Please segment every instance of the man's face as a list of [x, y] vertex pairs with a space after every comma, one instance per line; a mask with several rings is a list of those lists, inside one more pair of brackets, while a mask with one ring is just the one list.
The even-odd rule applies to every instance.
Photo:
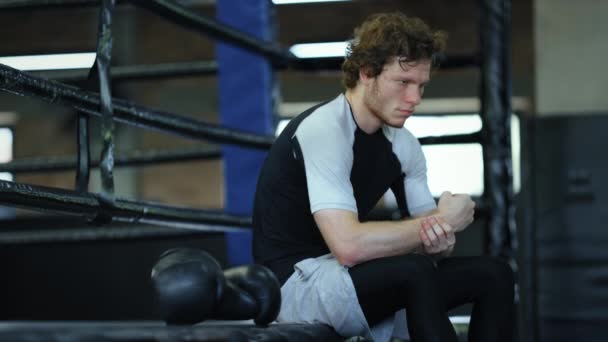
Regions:
[[364, 102], [371, 113], [384, 123], [390, 126], [399, 128], [403, 127], [405, 120], [412, 115], [416, 107], [421, 101], [425, 85], [429, 82], [431, 66], [430, 61], [426, 60], [408, 63], [406, 62], [399, 63], [399, 58], [393, 58], [391, 62], [386, 64], [382, 72], [374, 78], [368, 78], [364, 83], [366, 92], [364, 98]]

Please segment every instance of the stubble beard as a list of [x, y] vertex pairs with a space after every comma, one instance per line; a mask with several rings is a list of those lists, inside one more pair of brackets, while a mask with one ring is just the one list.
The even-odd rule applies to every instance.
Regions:
[[384, 124], [396, 128], [402, 128], [403, 126], [398, 124], [394, 124], [389, 121], [391, 117], [390, 113], [382, 113], [382, 101], [380, 95], [380, 91], [377, 79], [375, 79], [368, 94], [364, 98], [364, 102], [371, 114], [379, 120]]
[[381, 112], [382, 108], [380, 97], [380, 92], [378, 88], [377, 79], [374, 79], [373, 83], [369, 92], [365, 98], [364, 102], [367, 107], [372, 115], [378, 119], [383, 123], [386, 124], [386, 122]]

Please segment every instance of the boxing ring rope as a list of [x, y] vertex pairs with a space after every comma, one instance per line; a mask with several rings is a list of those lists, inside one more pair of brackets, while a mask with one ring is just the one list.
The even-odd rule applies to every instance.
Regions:
[[[152, 150], [142, 151], [136, 150], [120, 155], [115, 156], [115, 166], [120, 167], [128, 167], [137, 166], [156, 165], [164, 163], [172, 163], [184, 161], [192, 161], [215, 160], [221, 158], [221, 152], [219, 148], [211, 147], [185, 147], [175, 150]], [[37, 157], [16, 159], [6, 163], [0, 163], [0, 172], [23, 173], [52, 172], [57, 172], [74, 170], [77, 166], [77, 156], [51, 156], [49, 157]], [[90, 166], [94, 168], [98, 167], [100, 161], [96, 160], [90, 163]]]
[[97, 195], [90, 193], [86, 193], [63, 189], [32, 185], [0, 180], [0, 204], [8, 205], [25, 208], [30, 208], [80, 217], [92, 221], [106, 221], [109, 217], [124, 222], [152, 222], [170, 224], [174, 221], [178, 225], [186, 226], [191, 222], [194, 230], [196, 224], [213, 224], [246, 227], [251, 226], [251, 219], [247, 217], [230, 215], [223, 213], [170, 206], [141, 201], [135, 201], [117, 198], [112, 206], [104, 206]]
[[243, 229], [231, 227], [214, 225], [198, 224], [194, 227], [199, 229], [182, 228], [175, 226], [170, 228], [163, 226], [157, 226], [153, 224], [138, 225], [117, 223], [105, 226], [103, 228], [89, 227], [80, 227], [72, 229], [54, 228], [50, 230], [28, 229], [22, 229], [18, 231], [5, 231], [0, 234], [0, 246], [28, 245], [35, 244], [62, 243], [77, 243], [87, 241], [93, 242], [102, 241], [154, 239], [173, 237], [184, 237], [190, 235], [207, 234], [216, 233], [221, 234], [227, 231], [238, 231]]
[[[114, 120], [123, 123], [138, 127], [143, 127], [196, 140], [209, 140], [217, 143], [236, 144], [246, 144], [249, 148], [268, 149], [274, 140], [274, 136], [265, 136], [239, 131], [189, 118], [151, 109], [126, 100], [113, 98]], [[101, 114], [98, 109], [100, 102], [99, 94], [82, 90], [78, 87], [40, 78], [0, 64], [0, 90], [22, 96], [36, 97], [50, 103], [66, 105], [86, 114], [101, 117]]]
[[90, 6], [99, 5], [99, 0], [3, 0], [0, 5], [0, 9], [31, 9], [40, 8], [65, 7], [73, 6], [75, 7]]
[[199, 15], [193, 12], [188, 8], [173, 1], [163, 0], [129, 0], [129, 2], [137, 6], [148, 10], [158, 15], [164, 19], [179, 25], [187, 29], [195, 31], [208, 36], [213, 39], [219, 39], [226, 43], [231, 43], [246, 50], [260, 55], [266, 57], [274, 65], [279, 65], [288, 63], [291, 61], [295, 63], [300, 60], [287, 50], [283, 49], [276, 44], [253, 37], [243, 33], [227, 25], [222, 24], [216, 20]]
[[[216, 75], [218, 67], [216, 61], [194, 61], [190, 62], [182, 62], [153, 64], [120, 66], [113, 66], [109, 73], [113, 82], [120, 81], [146, 80], [151, 79], [165, 78], [186, 77]], [[68, 82], [87, 80], [89, 75], [89, 71], [85, 69], [77, 69], [75, 70], [64, 70], [42, 71], [32, 72], [31, 74], [42, 78]]]
[[[125, 167], [155, 165], [165, 163], [172, 163], [184, 161], [192, 161], [217, 160], [221, 158], [221, 153], [220, 149], [212, 147], [196, 147], [188, 148], [186, 147], [175, 150], [153, 150], [141, 151], [137, 150], [121, 155], [115, 156], [115, 166], [120, 167]], [[9, 162], [4, 163], [0, 163], [0, 172], [21, 173], [56, 172], [69, 171], [74, 170], [77, 166], [77, 157], [73, 156], [49, 156], [45, 157], [36, 157], [15, 159]], [[443, 136], [428, 136], [419, 138], [420, 144], [425, 145], [454, 144], [479, 143], [481, 139], [479, 131], [471, 134], [466, 134]], [[95, 160], [90, 163], [91, 167], [95, 168], [99, 166], [99, 161]]]
[[[180, 62], [136, 65], [118, 66], [113, 66], [109, 73], [113, 82], [131, 81], [168, 78], [203, 76], [212, 76], [217, 74], [218, 68], [216, 61], [192, 61], [188, 62]], [[302, 59], [298, 64], [298, 68], [286, 66], [274, 68], [277, 70], [299, 70], [304, 72], [319, 71], [339, 71], [344, 58], [328, 57]], [[85, 69], [76, 69], [73, 70], [32, 71], [31, 74], [45, 79], [50, 79], [65, 82], [71, 82], [87, 80], [89, 75], [89, 71]], [[473, 55], [451, 55], [443, 58], [441, 62], [441, 70], [454, 69], [458, 69], [475, 66], [479, 66], [479, 56]]]

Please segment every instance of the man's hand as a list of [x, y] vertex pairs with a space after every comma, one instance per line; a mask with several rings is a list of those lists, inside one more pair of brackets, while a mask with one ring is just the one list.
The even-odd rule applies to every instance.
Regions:
[[443, 218], [432, 216], [421, 219], [422, 227], [420, 230], [420, 237], [423, 243], [424, 251], [426, 254], [435, 255], [440, 253], [445, 254], [449, 254], [453, 249], [456, 241], [455, 237], [455, 233], [451, 225], [446, 222]]
[[451, 194], [448, 190], [441, 195], [438, 204], [438, 213], [453, 227], [455, 232], [460, 232], [473, 222], [475, 204], [471, 199], [469, 195], [463, 194]]

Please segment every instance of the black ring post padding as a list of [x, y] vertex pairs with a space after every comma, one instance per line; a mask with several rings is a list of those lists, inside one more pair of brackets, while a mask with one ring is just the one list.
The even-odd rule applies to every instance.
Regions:
[[[92, 72], [97, 72], [99, 84], [100, 101], [100, 111], [102, 115], [101, 126], [101, 133], [102, 147], [99, 167], [100, 171], [101, 185], [100, 199], [103, 205], [113, 205], [114, 201], [114, 180], [113, 176], [114, 158], [114, 128], [113, 113], [111, 91], [111, 81], [109, 73], [111, 66], [111, 56], [113, 41], [112, 28], [112, 16], [115, 5], [114, 0], [101, 0], [102, 5], [99, 14], [99, 21], [97, 45], [97, 55]], [[111, 218], [99, 218], [104, 220]]]
[[196, 31], [227, 43], [231, 43], [247, 50], [264, 56], [270, 60], [274, 66], [286, 65], [289, 60], [296, 58], [289, 51], [282, 48], [275, 44], [246, 34], [230, 26], [223, 24], [216, 20], [199, 15], [191, 11], [190, 9], [170, 0], [128, 0], [132, 3], [137, 6], [148, 10], [162, 17], [188, 29]]
[[[78, 152], [76, 160], [76, 180], [75, 189], [79, 192], [88, 192], [88, 187], [90, 175], [90, 156], [89, 133], [89, 119], [87, 115], [78, 112], [77, 137]], [[36, 168], [37, 165], [32, 165], [31, 170], [35, 170], [37, 169], [43, 171], [39, 168]]]
[[[524, 269], [521, 278], [515, 257], [519, 254], [518, 237], [515, 213], [516, 209], [513, 186], [513, 166], [511, 156], [511, 107], [512, 87], [511, 64], [511, 0], [479, 0], [480, 22], [479, 30], [481, 58], [480, 91], [482, 127], [484, 170], [484, 199], [489, 208], [490, 214], [485, 241], [486, 253], [506, 259], [516, 274], [516, 298], [520, 297], [518, 292], [522, 287], [521, 279], [529, 279], [536, 276], [529, 271], [530, 262], [522, 262]], [[522, 331], [528, 331], [526, 339], [538, 340], [538, 315], [527, 316], [531, 313], [536, 313], [531, 305], [537, 305], [536, 295], [533, 291], [525, 296], [521, 306], [526, 315]]]
[[481, 132], [474, 132], [476, 133], [466, 134], [447, 135], [441, 136], [430, 136], [422, 137], [418, 139], [421, 145], [427, 145], [450, 144], [455, 144], [478, 143], [482, 142], [481, 136]]
[[[236, 144], [252, 148], [269, 149], [276, 137], [269, 135], [261, 135], [232, 129], [218, 125], [214, 125], [189, 118], [150, 109], [122, 99], [113, 98], [114, 120], [139, 127], [144, 127], [186, 137], [195, 140], [209, 140], [217, 143]], [[97, 93], [84, 91], [74, 86], [36, 77], [4, 65], [0, 63], [0, 89], [17, 95], [37, 97], [50, 103], [66, 105], [90, 115], [101, 116], [98, 110], [99, 106], [99, 97]]]
[[[133, 151], [127, 154], [115, 156], [115, 167], [126, 167], [152, 165], [156, 165], [162, 163], [171, 163], [185, 161], [217, 160], [221, 158], [222, 154], [220, 148], [205, 148], [195, 147], [193, 148], [182, 148], [178, 150], [164, 150]], [[78, 164], [77, 157], [69, 156], [57, 156], [53, 157], [43, 157], [16, 159], [6, 163], [0, 163], [0, 172], [23, 173], [52, 172], [57, 172], [73, 170]], [[92, 161], [89, 167], [99, 167], [99, 161]]]
[[17, 207], [80, 217], [90, 221], [100, 217], [109, 217], [116, 221], [157, 223], [196, 230], [198, 225], [222, 225], [240, 227], [251, 227], [251, 217], [229, 215], [225, 213], [169, 206], [153, 203], [116, 198], [114, 204], [110, 206], [101, 203], [98, 195], [90, 193], [84, 193], [68, 190], [32, 185], [0, 180], [0, 204]]
[[510, 0], [480, 0], [480, 40], [482, 55], [482, 60], [480, 92], [482, 128], [484, 167], [484, 185], [486, 200], [492, 213], [489, 221], [487, 239], [487, 253], [494, 256], [502, 256], [512, 261], [513, 251], [516, 246], [515, 208], [512, 181], [511, 141], [510, 136], [511, 104], [511, 87], [509, 39], [510, 29]]

